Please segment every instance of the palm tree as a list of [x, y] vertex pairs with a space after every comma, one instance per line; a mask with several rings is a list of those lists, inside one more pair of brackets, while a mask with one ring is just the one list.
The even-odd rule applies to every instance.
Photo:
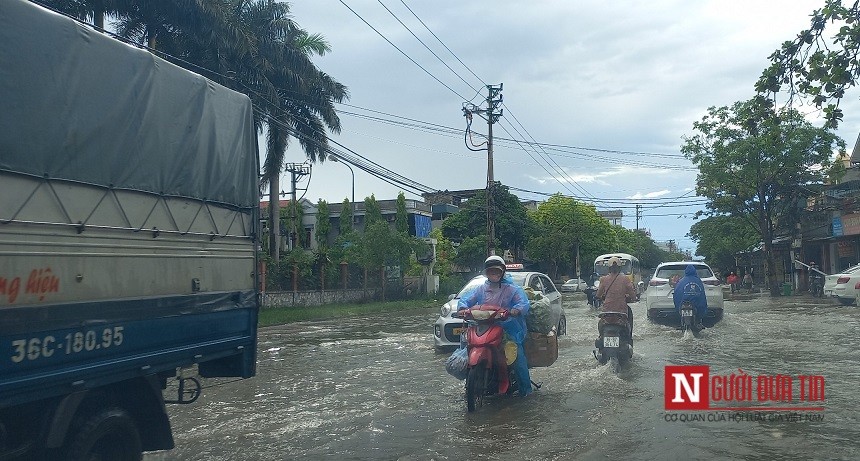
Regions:
[[303, 30], [292, 20], [289, 4], [270, 0], [169, 0], [144, 2], [140, 0], [54, 0], [48, 2], [63, 11], [83, 19], [94, 18], [99, 27], [103, 27], [105, 15], [116, 17], [118, 33], [128, 39], [154, 50], [167, 60], [198, 73], [235, 90], [248, 94], [255, 107], [255, 126], [259, 130], [267, 129], [267, 155], [263, 165], [262, 188], [269, 184], [270, 194], [269, 218], [271, 223], [270, 246], [272, 258], [277, 261], [279, 256], [278, 195], [279, 175], [283, 171], [286, 150], [291, 137], [297, 140], [311, 162], [324, 161], [328, 146], [327, 130], [337, 133], [340, 129], [340, 122], [333, 104], [349, 97], [346, 87], [318, 69], [310, 59], [314, 56], [321, 56], [330, 51], [330, 47], [323, 37]]
[[327, 129], [336, 133], [340, 131], [340, 122], [333, 104], [342, 101], [349, 96], [346, 87], [318, 69], [311, 61], [313, 55], [321, 56], [330, 51], [328, 43], [319, 34], [310, 34], [296, 25], [289, 16], [289, 4], [273, 2], [269, 0], [256, 0], [243, 12], [243, 23], [250, 24], [260, 41], [258, 62], [266, 80], [276, 88], [276, 97], [257, 102], [257, 107], [265, 108], [265, 114], [262, 118], [267, 128], [267, 155], [263, 165], [263, 175], [262, 186], [269, 185], [270, 252], [271, 258], [277, 261], [279, 256], [279, 235], [278, 216], [279, 178], [284, 167], [286, 150], [291, 137], [297, 140], [311, 162], [324, 161], [328, 147]]

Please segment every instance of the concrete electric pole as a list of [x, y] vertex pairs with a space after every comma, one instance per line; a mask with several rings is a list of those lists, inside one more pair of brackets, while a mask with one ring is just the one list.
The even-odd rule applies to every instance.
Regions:
[[[488, 154], [487, 185], [487, 255], [491, 256], [495, 254], [494, 242], [495, 238], [494, 172], [493, 171], [493, 126], [498, 120], [502, 116], [503, 110], [495, 111], [502, 102], [502, 97], [501, 92], [504, 84], [496, 85], [486, 85], [488, 91], [488, 95], [486, 99], [487, 106], [485, 109], [481, 109], [471, 104], [464, 105], [463, 111], [467, 119], [471, 120], [471, 114], [476, 113], [486, 120], [488, 124], [487, 150]], [[474, 149], [470, 147], [470, 150], [483, 150], [481, 149]]]

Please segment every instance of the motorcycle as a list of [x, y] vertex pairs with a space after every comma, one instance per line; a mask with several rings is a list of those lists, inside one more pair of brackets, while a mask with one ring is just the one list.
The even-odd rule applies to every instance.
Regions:
[[823, 297], [823, 288], [824, 282], [823, 277], [817, 274], [813, 274], [815, 275], [810, 276], [810, 292], [813, 297]]
[[685, 301], [681, 304], [680, 313], [681, 330], [685, 332], [689, 330], [694, 336], [698, 336], [703, 327], [701, 325], [701, 319], [699, 319], [695, 309], [691, 302]]
[[633, 352], [632, 338], [631, 338], [628, 320], [626, 313], [608, 312], [603, 312], [598, 315], [600, 319], [598, 323], [599, 336], [595, 343], [596, 350], [592, 353], [601, 365], [609, 363], [613, 371], [617, 372], [632, 358]]
[[517, 387], [516, 378], [512, 368], [508, 367], [503, 345], [504, 332], [500, 323], [509, 317], [509, 311], [497, 306], [482, 305], [460, 311], [455, 315], [466, 320], [466, 344], [468, 355], [468, 368], [465, 383], [467, 408], [469, 412], [475, 411], [482, 406], [486, 396], [493, 395], [510, 395]]
[[600, 309], [602, 305], [602, 300], [596, 297], [596, 293], [599, 287], [599, 281], [595, 281], [593, 286], [587, 286], [583, 291], [587, 294], [588, 305], [596, 309]]

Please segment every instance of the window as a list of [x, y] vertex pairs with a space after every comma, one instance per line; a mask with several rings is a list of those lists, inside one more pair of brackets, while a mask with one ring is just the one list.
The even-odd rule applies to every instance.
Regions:
[[539, 276], [533, 276], [530, 281], [529, 283], [529, 287], [533, 289], [536, 293], [537, 292], [543, 293], [543, 288], [541, 285], [541, 281]]
[[541, 280], [543, 284], [545, 291], [545, 293], [552, 293], [556, 291], [556, 288], [555, 288], [553, 283], [546, 277], [544, 276], [540, 276]]

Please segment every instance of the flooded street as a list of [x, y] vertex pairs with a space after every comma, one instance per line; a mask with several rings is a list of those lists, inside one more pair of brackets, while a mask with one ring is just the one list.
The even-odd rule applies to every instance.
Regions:
[[[257, 377], [239, 382], [204, 381], [204, 395], [193, 405], [168, 405], [176, 443], [175, 450], [145, 454], [144, 460], [429, 459], [645, 459], [765, 458], [770, 459], [860, 459], [860, 429], [856, 397], [860, 375], [860, 309], [804, 296], [782, 298], [754, 297], [726, 302], [724, 319], [700, 338], [686, 337], [670, 327], [653, 324], [646, 319], [644, 301], [632, 305], [635, 317], [635, 353], [630, 367], [615, 375], [591, 356], [598, 321], [580, 293], [565, 298], [568, 334], [560, 338], [559, 360], [551, 367], [532, 369], [532, 379], [544, 385], [529, 398], [492, 398], [477, 413], [466, 413], [463, 384], [446, 373], [443, 365], [450, 352], [438, 353], [433, 349], [432, 332], [438, 309], [331, 321], [304, 322], [260, 330]], [[714, 415], [705, 421], [671, 421], [673, 413], [664, 411], [664, 365], [710, 365], [711, 376], [743, 372], [750, 375], [821, 375], [826, 381], [824, 411], [815, 413], [816, 421], [740, 419], [730, 412], [681, 412], [686, 415]], [[797, 395], [791, 405], [800, 406]]]

